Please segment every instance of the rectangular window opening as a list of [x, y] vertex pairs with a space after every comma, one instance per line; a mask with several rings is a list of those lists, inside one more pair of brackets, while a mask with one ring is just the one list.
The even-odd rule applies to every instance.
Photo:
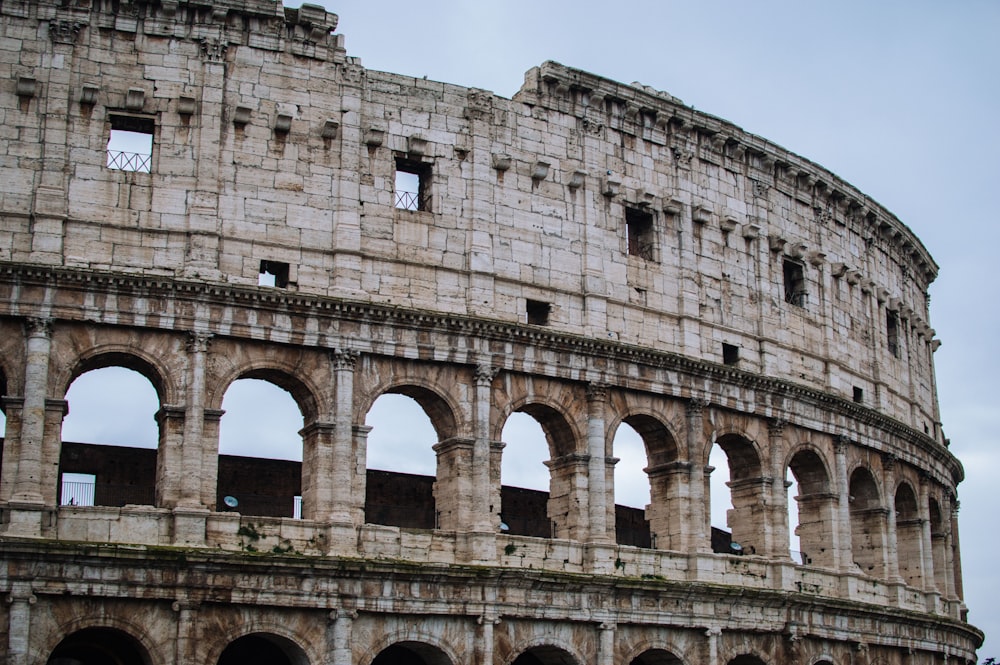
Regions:
[[627, 207], [625, 211], [625, 219], [628, 249], [628, 254], [652, 261], [654, 257], [655, 240], [653, 218], [653, 214], [637, 208]]
[[429, 164], [423, 163], [397, 157], [394, 185], [394, 204], [396, 208], [414, 211], [430, 211], [430, 186], [431, 168]]
[[783, 264], [784, 288], [784, 293], [785, 301], [791, 304], [801, 307], [805, 307], [808, 302], [808, 294], [806, 290], [806, 286], [803, 265], [789, 258], [785, 258]]
[[853, 389], [853, 400], [855, 403], [862, 404], [864, 401], [864, 390], [860, 387], [855, 386]]
[[899, 333], [898, 316], [896, 312], [887, 309], [886, 323], [887, 343], [889, 351], [894, 357], [898, 358], [900, 353], [899, 346]]
[[526, 323], [533, 325], [548, 325], [551, 307], [550, 303], [528, 299], [526, 303]]
[[739, 346], [723, 343], [722, 345], [723, 357], [723, 361], [725, 365], [736, 365], [739, 360]]
[[107, 168], [122, 171], [149, 173], [151, 169], [151, 162], [155, 121], [150, 118], [116, 115], [110, 115], [111, 128], [107, 148]]
[[269, 286], [279, 288], [287, 288], [289, 280], [289, 264], [285, 262], [262, 260], [260, 263], [260, 269], [258, 277], [258, 286]]
[[94, 506], [96, 479], [96, 474], [72, 473], [61, 473], [60, 505], [77, 506]]

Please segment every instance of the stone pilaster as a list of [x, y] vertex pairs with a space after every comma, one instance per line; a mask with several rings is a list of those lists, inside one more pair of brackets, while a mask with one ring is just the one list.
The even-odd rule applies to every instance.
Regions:
[[37, 599], [29, 585], [24, 583], [15, 583], [6, 598], [8, 604], [7, 651], [7, 661], [9, 665], [29, 665], [30, 636], [31, 618], [31, 607], [36, 603]]
[[329, 614], [329, 619], [327, 631], [327, 648], [328, 658], [326, 662], [330, 665], [352, 665], [352, 649], [351, 649], [353, 625], [358, 616], [358, 612], [353, 609], [339, 608], [332, 610]]
[[588, 465], [588, 477], [589, 541], [597, 543], [609, 543], [614, 541], [613, 534], [614, 524], [608, 524], [608, 485], [607, 481], [605, 415], [607, 386], [599, 383], [590, 383], [587, 389], [588, 418], [587, 427], [587, 436], [589, 460]]
[[500, 369], [483, 363], [474, 369], [475, 389], [473, 411], [474, 444], [473, 453], [473, 504], [470, 528], [475, 531], [494, 532], [498, 525], [499, 503], [492, 509], [491, 447], [490, 428], [491, 391], [492, 383]]
[[770, 457], [770, 474], [772, 478], [770, 504], [767, 511], [768, 515], [765, 526], [767, 530], [765, 540], [768, 553], [771, 557], [786, 559], [790, 556], [788, 513], [788, 484], [784, 467], [785, 453], [785, 441], [783, 436], [786, 422], [775, 418], [768, 423], [768, 437]]
[[198, 647], [199, 638], [198, 631], [198, 611], [200, 606], [198, 602], [182, 599], [174, 602], [171, 606], [176, 615], [175, 664], [180, 665], [195, 665], [198, 661], [199, 652]]
[[690, 551], [711, 552], [709, 516], [706, 504], [706, 488], [708, 481], [707, 468], [701, 456], [701, 448], [703, 443], [705, 402], [701, 399], [693, 398], [686, 403], [686, 439], [687, 457], [691, 464], [690, 470], [688, 510], [685, 510], [687, 524], [681, 527], [684, 535], [681, 539], [684, 548]]
[[17, 468], [12, 503], [28, 506], [33, 505], [41, 507], [43, 503], [41, 483], [41, 468], [47, 409], [46, 398], [53, 323], [51, 319], [34, 318], [26, 320], [27, 336], [27, 352], [26, 356], [24, 398], [21, 414], [21, 429], [16, 462]]
[[477, 617], [477, 623], [479, 627], [478, 643], [476, 651], [476, 662], [479, 665], [493, 665], [494, 651], [494, 627], [500, 623], [501, 619], [495, 615], [487, 614]]
[[[204, 508], [200, 484], [203, 475], [201, 465], [203, 459], [202, 448], [204, 441], [205, 381], [206, 358], [212, 335], [203, 333], [189, 333], [187, 348], [188, 357], [186, 402], [181, 461], [180, 494], [178, 505], [187, 508]], [[216, 452], [219, 444], [216, 440]]]
[[333, 452], [333, 442], [337, 428], [335, 424], [314, 421], [303, 428], [299, 433], [303, 441], [302, 492], [302, 515], [304, 519], [323, 521], [335, 513], [334, 502], [335, 485], [333, 481], [335, 466]]
[[159, 432], [155, 494], [156, 506], [174, 508], [180, 500], [180, 488], [181, 474], [177, 472], [183, 465], [182, 459], [185, 419], [185, 410], [182, 406], [162, 405], [155, 415]]
[[598, 625], [598, 644], [597, 665], [614, 665], [615, 660], [614, 655], [614, 648], [617, 625], [610, 621], [604, 621]]
[[895, 583], [902, 583], [899, 567], [899, 549], [895, 502], [895, 475], [896, 459], [894, 455], [886, 454], [881, 457], [884, 475], [884, 483], [883, 492], [885, 496], [885, 502], [887, 509], [887, 519], [886, 557], [887, 561], [886, 573], [889, 581]]
[[[365, 472], [364, 458], [358, 463], [355, 441], [353, 404], [354, 400], [354, 379], [359, 353], [351, 349], [342, 349], [331, 354], [335, 383], [333, 425], [328, 478], [330, 493], [328, 501], [329, 515], [316, 514], [318, 519], [328, 519], [336, 524], [357, 526], [363, 523], [364, 499], [364, 484], [362, 480], [361, 493], [357, 495], [356, 479], [359, 474], [363, 479]], [[359, 454], [366, 454], [363, 448]]]
[[837, 518], [834, 522], [835, 549], [838, 551], [837, 562], [840, 571], [845, 572], [853, 570], [853, 565], [849, 488], [849, 480], [847, 476], [847, 466], [846, 457], [849, 440], [842, 436], [836, 436], [833, 441], [835, 457], [835, 484], [838, 497]]

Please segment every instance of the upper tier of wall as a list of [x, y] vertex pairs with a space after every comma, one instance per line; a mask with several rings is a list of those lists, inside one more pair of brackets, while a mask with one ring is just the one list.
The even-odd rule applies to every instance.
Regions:
[[[552, 330], [671, 352], [805, 385], [873, 408], [945, 443], [939, 428], [926, 291], [938, 268], [917, 238], [889, 212], [823, 168], [717, 118], [696, 111], [663, 92], [613, 82], [550, 62], [528, 72], [524, 87], [510, 100], [479, 90], [367, 70], [346, 54], [335, 16], [309, 4], [295, 11], [266, 0], [6, 2], [0, 8], [7, 18], [0, 41], [0, 216], [0, 260], [256, 286], [263, 265], [279, 273], [279, 287], [298, 293], [547, 326]], [[149, 172], [108, 168], [109, 133], [125, 128], [153, 135]], [[396, 207], [394, 183], [397, 170], [413, 172], [422, 182], [416, 211]]]

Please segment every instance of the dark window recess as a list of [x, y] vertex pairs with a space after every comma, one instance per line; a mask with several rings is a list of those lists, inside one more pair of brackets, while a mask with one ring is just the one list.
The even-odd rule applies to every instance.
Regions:
[[723, 343], [722, 346], [724, 364], [729, 365], [736, 365], [739, 360], [739, 346]]
[[652, 214], [636, 208], [626, 208], [625, 219], [628, 247], [628, 254], [652, 261], [654, 257], [655, 240]]
[[431, 169], [430, 165], [401, 158], [397, 158], [394, 185], [394, 204], [396, 208], [414, 211], [430, 211], [430, 189]]
[[551, 308], [550, 303], [528, 299], [526, 303], [526, 320], [528, 324], [537, 325], [547, 325], [549, 321], [549, 316]]
[[855, 386], [853, 389], [853, 401], [860, 404], [864, 402], [864, 391], [862, 388]]
[[806, 290], [806, 286], [803, 265], [791, 259], [785, 258], [783, 264], [784, 288], [784, 293], [785, 301], [791, 304], [801, 307], [805, 307], [808, 302], [808, 294]]
[[260, 264], [260, 269], [257, 283], [261, 286], [271, 286], [279, 288], [287, 288], [289, 280], [289, 264], [284, 262], [262, 260]]
[[151, 169], [151, 161], [155, 121], [150, 118], [116, 115], [111, 115], [109, 119], [111, 127], [107, 149], [107, 159], [106, 164], [109, 169], [125, 171], [149, 173]]
[[887, 309], [886, 322], [887, 344], [889, 351], [893, 356], [898, 358], [900, 354], [899, 343], [899, 331], [898, 316], [896, 312]]

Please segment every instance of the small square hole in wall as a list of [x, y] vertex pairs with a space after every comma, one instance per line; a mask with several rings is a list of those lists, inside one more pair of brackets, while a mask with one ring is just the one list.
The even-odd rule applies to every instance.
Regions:
[[853, 389], [853, 401], [860, 404], [864, 402], [864, 391], [862, 388], [855, 386]]
[[431, 165], [397, 157], [394, 184], [394, 204], [396, 208], [414, 211], [430, 211], [430, 191]]
[[627, 251], [629, 255], [636, 256], [650, 261], [654, 260], [655, 237], [654, 232], [653, 218], [652, 214], [644, 210], [628, 207], [625, 212], [627, 243]]
[[549, 321], [549, 316], [551, 308], [551, 304], [546, 302], [528, 299], [526, 302], [526, 323], [534, 325], [547, 325]]
[[151, 162], [155, 121], [150, 118], [116, 115], [111, 115], [109, 119], [110, 123], [110, 131], [107, 146], [106, 166], [110, 169], [116, 170], [149, 173], [151, 169]]
[[723, 361], [725, 365], [736, 365], [739, 360], [739, 346], [733, 345], [726, 343], [722, 343]]
[[258, 286], [270, 286], [280, 288], [287, 288], [289, 277], [289, 264], [284, 262], [262, 260], [260, 264], [260, 269], [258, 277]]
[[784, 291], [785, 301], [796, 306], [802, 307], [806, 307], [808, 300], [808, 294], [806, 290], [806, 285], [803, 265], [795, 260], [785, 258], [783, 262]]

